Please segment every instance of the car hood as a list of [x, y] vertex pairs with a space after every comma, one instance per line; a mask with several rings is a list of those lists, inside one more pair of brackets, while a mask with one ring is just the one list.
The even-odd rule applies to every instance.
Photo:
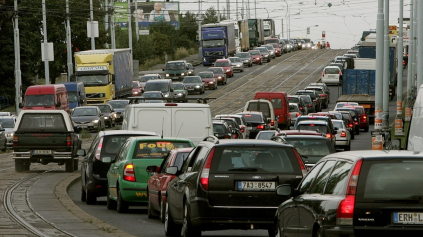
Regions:
[[196, 85], [200, 86], [203, 84], [201, 83], [184, 83], [184, 85], [189, 86], [198, 86]]
[[242, 64], [242, 62], [238, 62], [236, 63], [232, 63], [232, 66], [241, 66]]
[[204, 82], [208, 82], [213, 81], [216, 79], [214, 78], [202, 78], [203, 83]]
[[99, 117], [95, 116], [74, 116], [76, 117], [71, 117], [72, 119], [72, 121], [77, 122], [91, 122], [93, 120], [99, 119]]
[[185, 93], [185, 90], [174, 90], [174, 94], [181, 93]]

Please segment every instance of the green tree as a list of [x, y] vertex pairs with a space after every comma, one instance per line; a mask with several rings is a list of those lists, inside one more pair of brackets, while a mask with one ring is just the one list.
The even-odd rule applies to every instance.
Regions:
[[[214, 23], [218, 23], [218, 16], [217, 11], [213, 8], [215, 7], [211, 7], [205, 12], [204, 17], [202, 23], [203, 24]], [[226, 17], [221, 14], [220, 15], [220, 19], [221, 21], [226, 20]]]

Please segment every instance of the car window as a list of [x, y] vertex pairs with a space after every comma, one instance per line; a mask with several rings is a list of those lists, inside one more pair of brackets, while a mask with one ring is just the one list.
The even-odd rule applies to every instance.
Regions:
[[302, 194], [308, 191], [312, 184], [315, 179], [316, 176], [319, 172], [322, 167], [325, 163], [326, 162], [322, 162], [313, 167], [313, 168], [302, 181], [300, 185], [298, 191], [299, 189], [300, 194]]
[[347, 183], [348, 181], [348, 175], [352, 166], [352, 164], [348, 162], [343, 161], [339, 161], [335, 166], [329, 178], [325, 189], [324, 194], [339, 195], [343, 194], [345, 192]]
[[177, 166], [179, 171], [180, 170], [181, 170], [183, 164], [187, 157], [188, 157], [189, 153], [190, 152], [178, 152], [176, 156], [172, 165], [173, 166]]
[[192, 165], [192, 172], [198, 172], [201, 168], [202, 162], [206, 157], [208, 153], [209, 149], [206, 147], [202, 147], [200, 151], [196, 157], [194, 163]]
[[317, 131], [320, 133], [327, 133], [328, 131], [328, 127], [326, 125], [314, 124], [298, 124], [296, 128], [296, 129], [300, 130]]
[[177, 141], [171, 141], [162, 140], [158, 141], [138, 141], [133, 154], [133, 159], [145, 159], [158, 158], [162, 158], [166, 157], [170, 150], [178, 148], [191, 147], [191, 145], [189, 142]]
[[289, 138], [289, 136], [285, 138], [287, 143], [295, 147], [299, 154], [303, 156], [307, 156], [308, 158], [307, 159], [309, 163], [314, 163], [318, 162], [321, 158], [322, 157], [330, 154], [334, 152], [332, 149], [330, 149], [331, 144], [329, 140], [323, 139], [315, 139], [307, 138], [303, 139], [297, 138]]
[[339, 74], [339, 69], [337, 68], [325, 68], [325, 74]]
[[200, 151], [203, 147], [201, 146], [197, 146], [197, 147], [193, 149], [187, 158], [186, 162], [183, 165], [181, 170], [184, 172], [186, 172], [188, 171], [188, 167], [192, 167], [193, 162], [194, 164], [195, 158]]
[[274, 109], [281, 109], [282, 107], [282, 99], [278, 98], [271, 98], [271, 102]]
[[97, 135], [94, 139], [90, 147], [87, 152], [87, 157], [89, 157], [91, 153], [93, 153], [94, 148], [96, 148], [98, 144], [99, 140], [99, 136]]
[[268, 103], [264, 102], [250, 102], [248, 106], [247, 111], [258, 111], [263, 113], [266, 117], [270, 117], [270, 108]]
[[171, 152], [170, 151], [166, 157], [165, 157], [160, 166], [159, 173], [160, 173], [164, 174], [166, 169], [169, 165], [171, 158], [173, 155], [175, 151]]
[[116, 161], [119, 161], [124, 160], [125, 156], [125, 153], [126, 155], [128, 149], [126, 148], [129, 146], [130, 142], [128, 139], [120, 148], [116, 157]]
[[325, 165], [324, 165], [315, 179], [314, 183], [308, 193], [323, 193], [323, 190], [326, 184], [326, 182], [334, 165], [335, 165], [336, 161], [332, 160], [328, 160], [330, 161], [327, 161]]
[[21, 130], [37, 132], [63, 132], [67, 132], [66, 124], [62, 114], [52, 114], [44, 113], [40, 114], [36, 113], [27, 113], [22, 116], [19, 126], [18, 131]]
[[122, 135], [120, 136], [107, 136], [103, 137], [103, 143], [101, 151], [101, 156], [108, 155], [116, 155], [116, 154], [121, 146], [122, 146], [129, 137], [134, 135]]

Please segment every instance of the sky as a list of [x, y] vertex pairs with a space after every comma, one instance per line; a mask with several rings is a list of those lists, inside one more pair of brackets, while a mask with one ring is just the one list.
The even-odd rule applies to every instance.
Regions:
[[[241, 13], [244, 9], [244, 19], [253, 18], [270, 18], [275, 20], [275, 31], [282, 36], [282, 20], [283, 22], [283, 36], [287, 39], [288, 25], [290, 25], [290, 37], [308, 37], [316, 43], [322, 39], [322, 32], [325, 31], [326, 41], [330, 43], [332, 49], [348, 49], [352, 47], [359, 41], [363, 30], [376, 29], [377, 11], [378, 0], [313, 0], [303, 1], [299, 0], [295, 1], [291, 0], [227, 0], [202, 0], [201, 9], [203, 13], [212, 6], [217, 10], [218, 1], [221, 14], [227, 16], [227, 4], [229, 1], [230, 19], [236, 19], [236, 6], [238, 3], [238, 19], [242, 19]], [[390, 0], [389, 21], [390, 25], [398, 24], [399, 10], [399, 0]], [[180, 0], [180, 12], [188, 11], [196, 13], [199, 11], [198, 0]], [[411, 0], [404, 0], [404, 18], [408, 18], [410, 8], [409, 4]], [[306, 27], [310, 27], [310, 34], [307, 35]], [[290, 24], [287, 24], [287, 18], [290, 18]], [[248, 8], [250, 17], [248, 17]], [[331, 7], [327, 6], [331, 3]]]

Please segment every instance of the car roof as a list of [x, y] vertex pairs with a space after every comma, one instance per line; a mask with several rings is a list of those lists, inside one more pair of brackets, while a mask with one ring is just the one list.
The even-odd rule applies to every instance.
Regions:
[[301, 120], [303, 121], [299, 121], [297, 125], [298, 127], [298, 125], [309, 124], [323, 125], [327, 125], [328, 123], [327, 121], [317, 120]]
[[146, 136], [142, 137], [138, 136], [139, 137], [131, 137], [127, 139], [130, 139], [137, 142], [142, 141], [158, 141], [163, 140], [168, 141], [179, 142], [177, 141], [186, 142], [190, 142], [191, 144], [191, 140], [182, 138], [168, 137], [163, 137], [163, 138], [159, 136], [160, 137], [152, 136]]
[[85, 108], [90, 109], [97, 109], [98, 107], [94, 105], [91, 105], [87, 106], [81, 106], [74, 108], [77, 109], [81, 109]]
[[148, 131], [144, 131], [126, 130], [108, 130], [106, 131], [101, 131], [99, 132], [99, 136], [109, 136], [128, 135], [136, 135], [143, 136], [141, 135], [148, 136], [161, 136], [155, 132]]
[[281, 135], [280, 137], [284, 138], [286, 141], [291, 140], [307, 139], [312, 140], [322, 140], [329, 141], [329, 139], [321, 134], [322, 133], [319, 133], [315, 135], [308, 134], [298, 135], [289, 135], [285, 136]]
[[338, 68], [340, 67], [335, 66], [327, 66], [323, 69], [330, 68], [340, 69]]
[[236, 113], [241, 115], [242, 114], [254, 114], [263, 115], [263, 113], [262, 112], [254, 111], [244, 111], [242, 112]]
[[318, 132], [309, 130], [281, 130], [280, 132], [279, 130], [279, 135], [289, 136], [298, 135], [313, 135], [322, 136], [322, 134]]
[[[278, 142], [277, 142], [270, 140], [249, 139], [216, 139], [213, 141], [208, 140], [200, 142], [200, 144], [203, 143], [213, 143], [217, 146], [249, 146], [253, 145], [264, 146], [273, 146], [284, 147], [288, 147], [292, 148], [292, 146]], [[212, 138], [213, 137], [208, 137], [204, 139]]]
[[324, 159], [336, 158], [340, 158], [347, 159], [355, 161], [360, 159], [362, 158], [366, 160], [367, 159], [375, 159], [375, 160], [379, 159], [402, 158], [406, 157], [409, 158], [423, 158], [423, 152], [419, 152], [415, 153], [414, 151], [398, 150], [360, 150], [356, 151], [339, 152], [331, 154], [330, 154], [324, 157]]

